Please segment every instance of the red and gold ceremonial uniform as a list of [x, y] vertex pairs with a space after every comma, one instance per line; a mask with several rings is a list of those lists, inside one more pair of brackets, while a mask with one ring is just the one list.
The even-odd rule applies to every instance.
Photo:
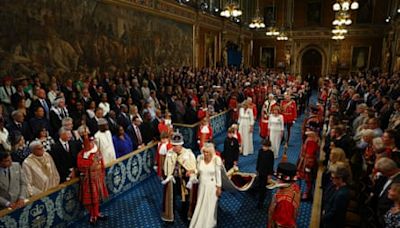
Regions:
[[100, 202], [108, 197], [108, 192], [105, 183], [105, 169], [102, 154], [94, 143], [86, 139], [84, 149], [78, 153], [77, 160], [77, 167], [81, 174], [80, 200], [85, 207], [89, 211], [91, 218], [96, 219], [100, 216], [99, 205], [100, 207]]
[[312, 184], [316, 177], [317, 162], [317, 158], [319, 150], [319, 139], [316, 132], [310, 131], [306, 133], [307, 137], [301, 148], [301, 153], [298, 161], [297, 166], [298, 177], [305, 180], [306, 184], [306, 188], [305, 197], [308, 197], [310, 193], [312, 188]]
[[269, 210], [269, 215], [268, 228], [296, 228], [296, 220], [300, 203], [300, 188], [297, 184], [293, 182], [289, 186], [278, 189], [271, 203]]

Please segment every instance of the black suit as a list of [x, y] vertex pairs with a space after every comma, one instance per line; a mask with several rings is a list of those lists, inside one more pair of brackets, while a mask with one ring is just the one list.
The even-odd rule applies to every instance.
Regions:
[[158, 126], [160, 122], [161, 121], [157, 118], [155, 118], [152, 122], [153, 127], [155, 135], [154, 133], [154, 137], [158, 140], [160, 139], [160, 133], [158, 127]]
[[[127, 129], [127, 134], [131, 139], [133, 146], [133, 150], [136, 150], [138, 147], [143, 141], [143, 136], [142, 138], [142, 142], [139, 142], [139, 139], [137, 135], [134, 127], [132, 123]], [[141, 135], [140, 129], [138, 126], [139, 130], [139, 131]]]
[[47, 105], [48, 109], [46, 112], [46, 108], [45, 108], [40, 100], [41, 99], [37, 99], [33, 101], [30, 107], [30, 112], [33, 113], [34, 113], [34, 111], [37, 107], [41, 107], [43, 108], [45, 112], [45, 116], [46, 118], [50, 118], [50, 111], [52, 106], [51, 105], [50, 101], [48, 99], [44, 99]]
[[[390, 185], [383, 189], [384, 185], [383, 185], [381, 190], [379, 191], [378, 200], [377, 210], [377, 214], [380, 219], [384, 218], [383, 217], [390, 208], [393, 207], [393, 203], [394, 204], [392, 200], [388, 199], [388, 190], [390, 189]], [[395, 173], [394, 177], [390, 178], [392, 179], [392, 184], [395, 183], [400, 183], [400, 172], [398, 172], [397, 175]], [[383, 192], [381, 195], [380, 193], [383, 191]], [[381, 221], [380, 221], [381, 223], [383, 222]]]
[[89, 129], [90, 133], [90, 135], [94, 136], [93, 135], [98, 131], [98, 124], [96, 119], [95, 117], [93, 118], [88, 120], [87, 125]]
[[195, 108], [190, 107], [186, 107], [186, 111], [184, 117], [185, 124], [194, 124], [198, 122], [199, 121], [197, 117], [197, 110], [193, 109]]
[[344, 135], [338, 139], [335, 139], [334, 141], [335, 147], [338, 147], [344, 150], [345, 153], [347, 158], [350, 159], [351, 159], [352, 155], [353, 155], [354, 143], [353, 139], [349, 136], [346, 134]]
[[143, 96], [141, 91], [139, 87], [138, 88], [134, 88], [134, 86], [131, 90], [131, 96], [135, 105], [139, 108], [139, 110], [141, 109], [141, 105], [140, 100], [143, 99]]
[[69, 116], [69, 115], [66, 109], [65, 111], [67, 112], [58, 114], [54, 110], [51, 110], [50, 113], [50, 124], [53, 131], [54, 136], [57, 132], [62, 126], [62, 119]]
[[43, 128], [47, 128], [45, 129], [49, 132], [51, 132], [51, 128], [50, 123], [48, 119], [44, 117], [45, 118], [40, 118], [34, 117], [29, 120], [30, 129], [33, 134], [36, 135], [36, 133], [42, 129]]
[[117, 123], [125, 129], [123, 130], [127, 130], [128, 126], [132, 123], [131, 122], [129, 114], [123, 113], [122, 112], [118, 115], [117, 119]]
[[70, 174], [71, 173], [70, 169], [72, 168], [76, 168], [77, 167], [76, 163], [77, 155], [79, 151], [77, 147], [76, 143], [75, 143], [71, 141], [68, 142], [69, 151], [66, 151], [64, 147], [58, 139], [55, 144], [54, 143], [52, 147], [50, 153], [54, 161], [60, 176], [60, 183], [65, 182], [67, 178]]
[[15, 133], [18, 132], [23, 135], [26, 141], [31, 141], [29, 140], [33, 139], [33, 136], [30, 130], [29, 124], [27, 122], [23, 122], [19, 128], [16, 123], [13, 121], [6, 126], [7, 129], [10, 133], [10, 135]]
[[227, 171], [231, 169], [233, 166], [235, 161], [238, 161], [240, 152], [239, 149], [239, 144], [237, 139], [233, 137], [231, 138], [227, 137], [224, 142], [224, 149], [222, 155], [223, 160], [224, 158], [224, 164]]
[[92, 102], [92, 98], [91, 97], [87, 97], [87, 98], [82, 97], [81, 99], [81, 103], [82, 103], [85, 109], [88, 109], [91, 102]]
[[17, 92], [11, 95], [11, 103], [16, 109], [19, 102], [23, 97], [25, 100], [30, 99], [30, 95], [28, 93], [22, 92], [23, 93], [21, 96], [21, 94]]
[[153, 127], [153, 123], [148, 121], [144, 121], [140, 126], [140, 131], [142, 136], [143, 142], [144, 143], [146, 144], [153, 140], [155, 137], [155, 129]]
[[107, 120], [109, 128], [110, 131], [112, 135], [117, 135], [118, 129], [118, 124], [116, 119], [112, 119], [109, 117], [108, 116]]
[[258, 155], [256, 169], [258, 173], [258, 190], [260, 195], [259, 200], [259, 206], [262, 206], [264, 202], [266, 194], [266, 187], [268, 179], [268, 175], [272, 175], [273, 171], [274, 161], [274, 153], [270, 149], [265, 151], [261, 148], [258, 153]]

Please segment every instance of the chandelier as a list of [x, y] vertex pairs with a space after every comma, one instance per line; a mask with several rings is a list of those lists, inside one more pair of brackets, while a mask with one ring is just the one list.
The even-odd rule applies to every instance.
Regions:
[[266, 34], [268, 36], [278, 36], [280, 34], [278, 30], [273, 26], [272, 26], [268, 28]]
[[348, 33], [348, 30], [346, 29], [342, 26], [336, 26], [332, 31], [333, 36], [332, 37], [333, 40], [342, 40], [346, 37], [344, 35]]
[[264, 23], [264, 21], [262, 17], [260, 16], [259, 11], [257, 8], [256, 12], [256, 16], [254, 17], [249, 25], [250, 28], [253, 29], [261, 29], [266, 27]]
[[351, 25], [352, 24], [352, 20], [350, 19], [350, 15], [349, 13], [344, 11], [339, 11], [341, 12], [337, 12], [335, 16], [335, 20], [332, 23], [332, 25], [337, 26], [347, 25]]
[[359, 3], [355, 0], [354, 1], [348, 0], [340, 0], [334, 4], [333, 5], [332, 7], [335, 12], [339, 11], [343, 11], [356, 10], [359, 8]]
[[348, 32], [348, 30], [344, 27], [352, 24], [350, 10], [357, 10], [359, 7], [357, 0], [337, 0], [337, 2], [333, 4], [332, 8], [335, 13], [335, 18], [332, 23], [334, 27], [334, 29], [332, 29], [332, 39], [337, 40], [343, 40]]
[[259, 9], [259, 5], [258, 0], [256, 2], [257, 6], [256, 4], [256, 12], [255, 17], [254, 17], [249, 25], [249, 28], [254, 29], [262, 29], [266, 27], [264, 23], [264, 21], [260, 14]]
[[232, 1], [228, 3], [227, 3], [223, 11], [220, 12], [220, 16], [222, 16], [228, 18], [232, 17], [233, 18], [238, 17], [242, 15], [242, 11], [239, 8], [238, 4]]
[[287, 41], [288, 39], [288, 37], [285, 32], [281, 32], [277, 37], [277, 40], [280, 41]]

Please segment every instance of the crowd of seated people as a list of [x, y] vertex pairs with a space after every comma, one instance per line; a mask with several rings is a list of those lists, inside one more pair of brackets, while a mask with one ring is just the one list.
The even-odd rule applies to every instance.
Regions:
[[[327, 129], [325, 143], [323, 150], [326, 154], [324, 164], [326, 168], [324, 175], [322, 188], [324, 189], [323, 208], [321, 220], [322, 227], [400, 227], [400, 222], [398, 186], [400, 179], [400, 87], [398, 74], [388, 75], [370, 72], [365, 72], [353, 77], [346, 77], [340, 76], [328, 78], [323, 81], [320, 93], [320, 102], [325, 105], [327, 112]], [[340, 171], [340, 176], [336, 176], [338, 168]]]
[[[183, 123], [192, 124], [227, 109], [233, 109], [233, 118], [241, 103], [251, 97], [256, 109], [260, 110], [268, 94], [274, 93], [279, 99], [283, 99], [283, 94], [288, 91], [304, 104], [309, 91], [308, 82], [302, 82], [300, 78], [253, 68], [242, 70], [227, 68], [205, 68], [197, 70], [189, 67], [163, 69], [157, 72], [149, 68], [97, 73], [81, 72], [73, 77], [53, 77], [47, 82], [42, 81], [38, 76], [28, 77], [4, 77], [0, 92], [0, 150], [6, 161], [10, 156], [16, 167], [20, 165], [26, 177], [27, 197], [38, 194], [77, 176], [76, 155], [82, 149], [83, 135], [88, 134], [94, 138], [103, 155], [104, 163], [110, 163], [117, 158], [157, 140], [163, 131], [172, 132], [172, 123]], [[1, 209], [12, 205], [21, 205], [7, 200], [0, 200]], [[304, 105], [299, 106], [299, 110], [303, 109]]]

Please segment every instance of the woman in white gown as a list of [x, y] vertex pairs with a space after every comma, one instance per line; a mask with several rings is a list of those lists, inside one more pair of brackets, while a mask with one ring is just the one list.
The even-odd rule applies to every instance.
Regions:
[[222, 163], [221, 158], [215, 155], [215, 149], [213, 144], [209, 143], [205, 143], [201, 150], [202, 154], [197, 158], [197, 167], [199, 175], [199, 184], [197, 202], [194, 213], [191, 220], [189, 228], [211, 228], [216, 227], [217, 223], [217, 204], [218, 198], [221, 193], [221, 173]]
[[284, 128], [284, 122], [283, 115], [279, 114], [280, 109], [279, 106], [274, 106], [272, 112], [269, 117], [268, 121], [268, 127], [270, 134], [270, 139], [272, 146], [271, 146], [274, 153], [275, 159], [278, 158], [281, 141], [283, 136]]
[[242, 106], [239, 110], [239, 116], [238, 120], [239, 126], [239, 133], [241, 134], [242, 144], [242, 152], [244, 156], [246, 156], [253, 153], [253, 131], [254, 119], [252, 107], [249, 104], [247, 100], [243, 103], [243, 108]]

